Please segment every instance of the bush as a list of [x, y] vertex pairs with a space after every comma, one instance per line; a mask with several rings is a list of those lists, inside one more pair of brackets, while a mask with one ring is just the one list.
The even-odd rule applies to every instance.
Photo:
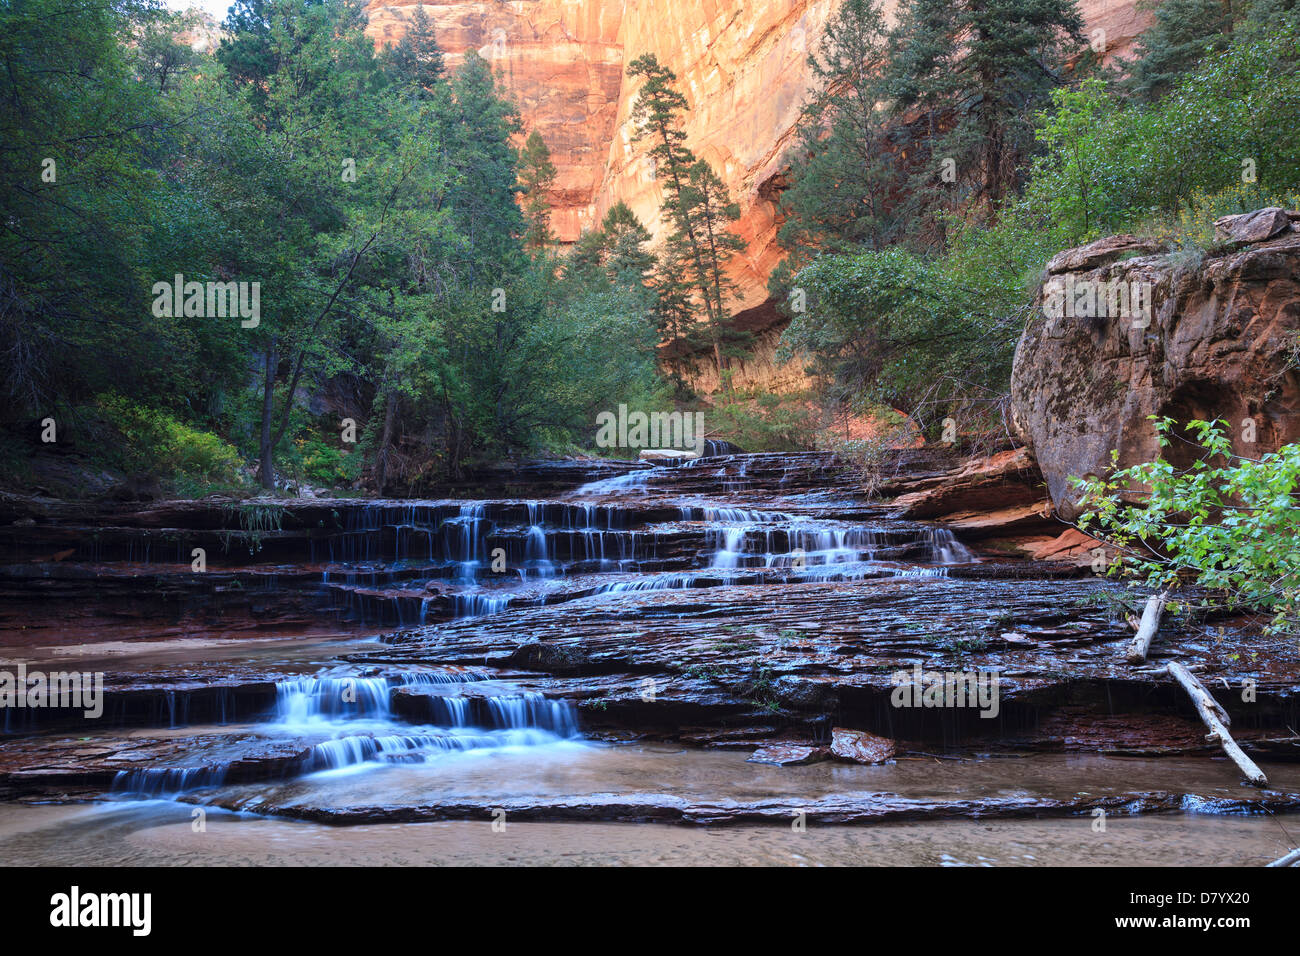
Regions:
[[816, 423], [803, 395], [779, 394], [753, 389], [725, 394], [704, 413], [708, 433], [733, 442], [748, 452], [783, 451], [799, 451], [811, 448]]
[[313, 485], [331, 487], [353, 483], [360, 474], [361, 456], [359, 452], [348, 452], [337, 446], [337, 439], [332, 443], [314, 436], [297, 442], [301, 465], [301, 473]]
[[[1182, 472], [1164, 459], [1118, 471], [1109, 477], [1075, 481], [1084, 492], [1083, 507], [1091, 509], [1080, 518], [1079, 526], [1121, 549], [1111, 573], [1140, 579], [1155, 589], [1173, 588], [1185, 580], [1210, 590], [1210, 605], [1270, 613], [1269, 632], [1300, 633], [1300, 540], [1295, 536], [1300, 508], [1300, 444], [1288, 445], [1256, 461], [1233, 454], [1225, 423], [1193, 421], [1186, 426], [1204, 453]], [[1175, 421], [1166, 417], [1155, 422], [1162, 449], [1183, 438], [1174, 434]], [[1141, 502], [1134, 507], [1128, 502], [1135, 497]]]
[[1209, 57], [1175, 84], [1168, 96], [1151, 105], [1128, 102], [1098, 79], [1085, 80], [1079, 87], [1054, 91], [1053, 109], [1040, 115], [1038, 138], [1048, 151], [1033, 165], [1026, 206], [1063, 228], [1071, 245], [1154, 221], [1173, 227], [1184, 214], [1203, 220], [1208, 197], [1225, 196], [1227, 211], [1249, 211], [1291, 194], [1300, 180], [1300, 144], [1291, 132], [1300, 121], [1300, 29], [1288, 23], [1268, 33], [1237, 35], [1228, 50]]
[[111, 457], [116, 459], [114, 463], [132, 472], [149, 474], [173, 484], [177, 490], [187, 494], [196, 494], [212, 487], [240, 486], [242, 460], [234, 447], [215, 434], [195, 428], [180, 421], [163, 410], [149, 408], [117, 395], [110, 394], [97, 397], [96, 406], [105, 423], [119, 434], [122, 440]]

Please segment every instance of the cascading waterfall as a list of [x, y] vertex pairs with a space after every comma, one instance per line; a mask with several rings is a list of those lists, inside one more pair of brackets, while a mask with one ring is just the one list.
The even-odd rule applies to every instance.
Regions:
[[[349, 508], [344, 518], [344, 533], [328, 536], [331, 557], [361, 562], [325, 568], [321, 579], [335, 609], [351, 618], [407, 626], [433, 624], [455, 618], [480, 618], [594, 594], [613, 594], [727, 583], [744, 571], [745, 581], [847, 581], [898, 574], [943, 576], [945, 568], [975, 559], [949, 530], [921, 525], [866, 527], [749, 506], [743, 500], [714, 503], [707, 496], [692, 502], [700, 483], [749, 485], [751, 472], [788, 484], [811, 467], [797, 457], [730, 455], [680, 464], [641, 468], [589, 483], [563, 498], [464, 502], [377, 503]], [[651, 575], [642, 579], [592, 587], [556, 579], [615, 572]], [[661, 502], [657, 497], [671, 491], [674, 481], [687, 483], [693, 495]]]
[[[577, 711], [569, 702], [495, 683], [489, 674], [470, 670], [416, 671], [384, 676], [363, 675], [336, 667], [322, 674], [278, 682], [276, 707], [264, 729], [269, 733], [301, 735], [332, 733], [332, 738], [312, 744], [302, 757], [288, 763], [282, 773], [290, 775], [392, 762], [424, 762], [445, 754], [509, 747], [538, 747], [579, 738]], [[167, 796], [223, 785], [228, 777], [228, 766], [214, 758], [203, 766], [120, 771], [112, 781], [111, 792], [137, 796]], [[432, 689], [421, 698], [425, 723], [408, 725], [393, 717], [392, 694], [403, 687]]]
[[[826, 498], [807, 498], [807, 480], [777, 502], [789, 511], [749, 507], [764, 472], [741, 455], [708, 463], [643, 469], [590, 483], [565, 499], [352, 504], [311, 536], [313, 551], [330, 554], [320, 582], [337, 607], [366, 620], [439, 626], [448, 619], [522, 613], [520, 609], [591, 598], [617, 604], [620, 595], [723, 586], [755, 588], [890, 577], [947, 577], [950, 567], [978, 559], [947, 529], [885, 518], [866, 526], [859, 517], [879, 514], [873, 503], [845, 507]], [[350, 664], [276, 682], [275, 702], [250, 733], [284, 747], [253, 782], [320, 771], [353, 772], [393, 764], [420, 764], [452, 754], [508, 748], [567, 746], [580, 737], [576, 707], [483, 671], [419, 667], [402, 672]], [[121, 770], [111, 784], [115, 793], [162, 796], [250, 781], [250, 761], [240, 761], [242, 726], [206, 736], [181, 766]], [[251, 705], [210, 695], [195, 709], [206, 721], [247, 720]], [[183, 690], [158, 696], [158, 724], [188, 723], [191, 696]], [[680, 617], [682, 601], [650, 595], [638, 612]], [[709, 502], [709, 484], [742, 491], [724, 503]], [[803, 472], [787, 466], [775, 472], [783, 486]], [[472, 636], [491, 622], [452, 624]], [[678, 498], [665, 495], [676, 479], [690, 491]], [[593, 609], [621, 620], [623, 607]]]
[[974, 556], [965, 546], [958, 542], [950, 530], [943, 528], [934, 528], [928, 530], [928, 537], [930, 544], [933, 563], [945, 565], [970, 562], [974, 560]]
[[362, 676], [343, 669], [335, 669], [324, 674], [281, 681], [277, 685], [276, 721], [288, 724], [305, 724], [316, 718], [338, 719], [382, 718], [390, 715], [390, 700], [393, 690], [400, 687], [426, 685], [453, 685], [487, 680], [489, 676], [477, 671], [423, 671], [405, 672], [392, 676]]

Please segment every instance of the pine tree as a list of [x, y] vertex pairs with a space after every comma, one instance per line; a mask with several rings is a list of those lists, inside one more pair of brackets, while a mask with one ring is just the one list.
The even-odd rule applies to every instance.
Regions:
[[808, 64], [817, 89], [802, 111], [799, 123], [800, 141], [791, 162], [791, 186], [780, 196], [785, 219], [778, 237], [783, 245], [802, 263], [815, 252], [843, 252], [862, 245], [878, 250], [890, 242], [897, 230], [890, 209], [892, 192], [899, 186], [898, 168], [889, 148], [882, 76], [888, 55], [887, 33], [877, 0], [845, 0], [828, 23], [817, 50], [808, 55]]
[[548, 147], [538, 132], [534, 129], [527, 138], [519, 154], [519, 180], [523, 201], [523, 212], [526, 223], [523, 246], [530, 250], [539, 250], [555, 240], [550, 229], [550, 206], [548, 195], [555, 182], [557, 171], [551, 160]]
[[406, 20], [406, 30], [399, 42], [387, 48], [386, 65], [400, 83], [413, 91], [426, 94], [438, 86], [445, 76], [445, 68], [443, 52], [437, 43], [432, 19], [425, 13], [423, 6], [417, 6], [413, 15]]
[[516, 198], [518, 153], [508, 142], [520, 129], [518, 108], [504, 95], [487, 61], [471, 50], [452, 78], [445, 146], [456, 185], [447, 199], [463, 241], [452, 267], [467, 285], [490, 288], [503, 276], [516, 274], [521, 266], [519, 238], [524, 232], [524, 220]]
[[621, 199], [609, 209], [602, 221], [600, 233], [603, 241], [604, 254], [603, 261], [609, 278], [617, 285], [629, 288], [643, 287], [655, 265], [655, 256], [646, 248], [651, 238], [649, 232], [627, 205]]
[[1183, 74], [1192, 69], [1207, 55], [1227, 48], [1236, 25], [1244, 22], [1273, 26], [1288, 15], [1295, 6], [1294, 0], [1167, 0], [1158, 4], [1145, 0], [1139, 6], [1154, 13], [1155, 22], [1139, 36], [1136, 46], [1137, 56], [1126, 64], [1129, 72], [1126, 88], [1139, 99], [1154, 100], [1165, 94]]
[[729, 197], [725, 186], [704, 160], [698, 160], [686, 146], [680, 118], [688, 105], [684, 96], [675, 89], [676, 76], [652, 54], [643, 54], [630, 64], [627, 75], [644, 80], [631, 111], [635, 126], [634, 143], [648, 139], [653, 143], [648, 153], [655, 165], [655, 177], [662, 182], [665, 200], [664, 215], [672, 230], [669, 237], [670, 256], [684, 264], [697, 304], [705, 310], [705, 322], [719, 375], [726, 381], [725, 371], [729, 366], [729, 359], [740, 351], [743, 336], [728, 328], [726, 306], [735, 290], [724, 272], [731, 258], [744, 244], [725, 228], [740, 215], [738, 207]]
[[923, 223], [921, 242], [942, 242], [942, 210], [959, 207], [980, 210], [992, 217], [1002, 201], [1019, 190], [1034, 143], [1033, 116], [1060, 82], [1064, 58], [1083, 43], [1083, 21], [1073, 0], [909, 0], [891, 37], [887, 81], [894, 121], [909, 125], [903, 156], [912, 171], [906, 192], [909, 204], [901, 211]]

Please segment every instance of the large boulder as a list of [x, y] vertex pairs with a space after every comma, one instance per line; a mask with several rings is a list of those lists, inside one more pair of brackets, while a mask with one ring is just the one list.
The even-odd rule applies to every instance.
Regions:
[[[1272, 239], [1190, 260], [1185, 253], [1142, 255], [1124, 260], [1101, 255], [1098, 243], [1054, 257], [1057, 269], [1079, 264], [1082, 272], [1048, 271], [1039, 298], [1040, 318], [1029, 323], [1017, 347], [1011, 383], [1013, 427], [1037, 459], [1058, 512], [1071, 519], [1077, 511], [1077, 494], [1069, 482], [1072, 476], [1102, 475], [1111, 469], [1111, 450], [1117, 451], [1120, 468], [1154, 459], [1160, 452], [1150, 415], [1169, 416], [1182, 423], [1194, 419], [1226, 419], [1237, 452], [1254, 457], [1300, 439], [1300, 384], [1294, 367], [1300, 318], [1300, 235], [1289, 225]], [[1150, 295], [1148, 312], [1135, 307], [1132, 294], [1128, 310], [1085, 306], [1063, 315], [1060, 302], [1089, 287], [1104, 290], [1144, 288]], [[1279, 220], [1265, 209], [1224, 226], [1238, 235], [1271, 234]], [[1176, 464], [1190, 462], [1191, 446], [1173, 448], [1168, 455]], [[1122, 237], [1106, 251], [1141, 252], [1129, 237]], [[1123, 305], [1113, 294], [1099, 294], [1096, 299]], [[1096, 315], [1099, 310], [1123, 314]]]
[[1291, 226], [1290, 218], [1285, 210], [1280, 207], [1269, 207], [1249, 213], [1222, 217], [1215, 221], [1216, 238], [1222, 241], [1245, 244], [1265, 241], [1290, 230]]

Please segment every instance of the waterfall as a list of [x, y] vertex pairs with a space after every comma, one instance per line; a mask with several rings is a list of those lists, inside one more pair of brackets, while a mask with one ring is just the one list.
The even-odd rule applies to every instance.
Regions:
[[712, 568], [732, 569], [740, 567], [740, 563], [744, 556], [744, 543], [746, 530], [742, 528], [726, 528], [722, 533], [722, 540], [721, 547], [715, 551], [711, 564]]
[[200, 767], [196, 768], [141, 769], [117, 772], [112, 782], [109, 792], [147, 796], [166, 796], [196, 789], [219, 786], [224, 783], [226, 772], [224, 767], [212, 768]]
[[457, 618], [469, 618], [480, 617], [498, 613], [506, 609], [511, 601], [511, 596], [508, 592], [499, 594], [487, 592], [478, 591], [467, 593], [457, 593], [452, 595], [453, 609], [453, 615]]
[[974, 555], [963, 545], [958, 541], [950, 530], [943, 528], [929, 529], [928, 535], [931, 551], [931, 559], [933, 563], [945, 565], [970, 562], [974, 560]]
[[447, 685], [486, 680], [486, 675], [473, 671], [426, 671], [408, 672], [392, 677], [366, 677], [348, 673], [341, 673], [337, 670], [324, 675], [298, 678], [277, 683], [276, 721], [287, 724], [304, 724], [316, 719], [349, 719], [384, 718], [389, 716], [391, 692], [397, 687], [417, 685]]

